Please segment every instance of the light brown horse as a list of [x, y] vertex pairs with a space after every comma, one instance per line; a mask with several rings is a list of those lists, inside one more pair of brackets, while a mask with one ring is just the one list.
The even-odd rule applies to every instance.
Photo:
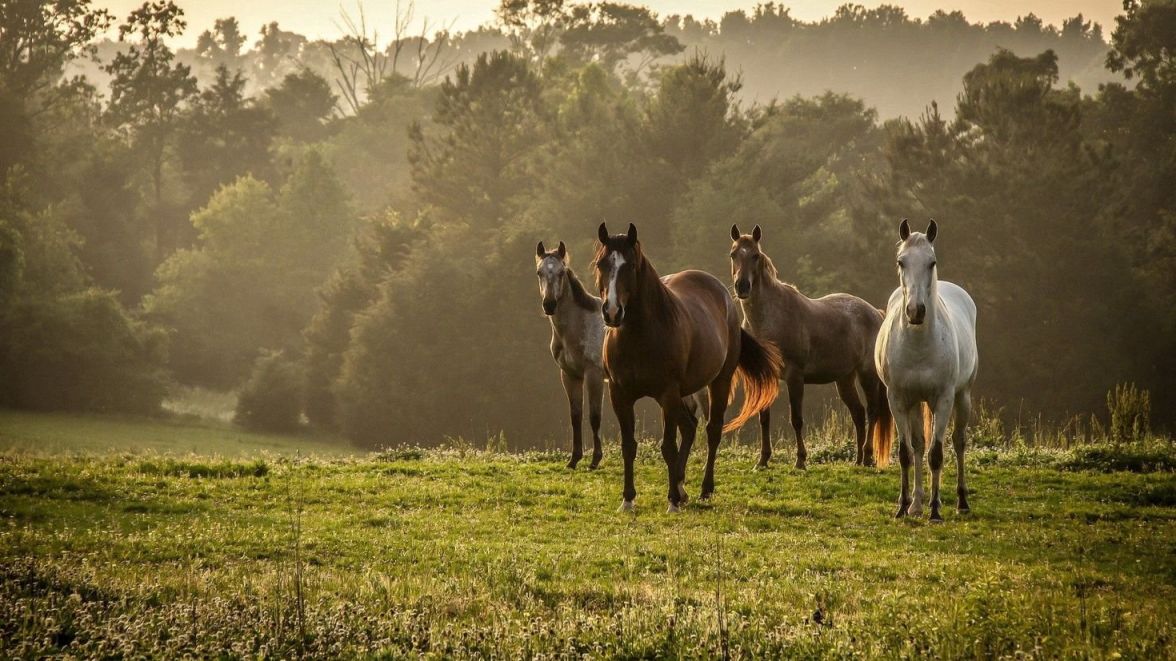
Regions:
[[[636, 227], [630, 223], [627, 234], [610, 236], [603, 222], [597, 231], [600, 243], [595, 258], [597, 283], [603, 300], [603, 316], [607, 329], [604, 344], [604, 361], [610, 382], [610, 399], [621, 428], [625, 480], [621, 510], [631, 511], [636, 493], [633, 474], [636, 451], [634, 404], [643, 397], [655, 398], [662, 410], [664, 430], [661, 451], [667, 467], [669, 509], [676, 512], [687, 499], [684, 479], [697, 422], [684, 406], [682, 397], [708, 387], [710, 408], [707, 426], [708, 454], [700, 498], [706, 499], [714, 492], [714, 465], [722, 432], [737, 428], [776, 398], [782, 364], [777, 350], [768, 343], [762, 343], [740, 328], [739, 311], [726, 288], [715, 276], [693, 269], [660, 278], [639, 244]], [[723, 421], [736, 380], [744, 382], [746, 391], [742, 408], [735, 419], [724, 426]], [[675, 437], [680, 429], [683, 437], [680, 448]]]
[[[732, 245], [730, 254], [735, 293], [743, 307], [746, 327], [758, 338], [776, 344], [784, 360], [783, 378], [788, 388], [791, 418], [797, 445], [796, 468], [805, 469], [807, 453], [803, 438], [803, 397], [805, 384], [836, 383], [839, 395], [849, 409], [856, 433], [856, 464], [871, 466], [875, 464], [874, 447], [879, 448], [878, 461], [884, 466], [888, 459], [894, 428], [885, 388], [876, 371], [873, 356], [875, 341], [883, 320], [883, 313], [862, 299], [838, 292], [815, 300], [806, 297], [793, 286], [779, 281], [777, 269], [760, 247], [762, 231], [757, 224], [751, 235], [742, 235], [734, 224], [731, 228]], [[770, 434], [770, 408], [760, 412], [761, 446], [760, 467], [766, 467], [772, 453]], [[856, 385], [861, 384], [867, 402], [863, 409]], [[867, 429], [874, 442], [867, 444]]]

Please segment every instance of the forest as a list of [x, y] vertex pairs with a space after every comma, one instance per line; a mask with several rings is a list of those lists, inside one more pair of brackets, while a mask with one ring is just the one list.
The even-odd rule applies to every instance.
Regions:
[[[126, 16], [115, 16], [88, 0], [12, 0], [0, 8], [0, 408], [155, 415], [178, 388], [238, 392], [236, 420], [249, 428], [280, 431], [309, 426], [371, 447], [503, 435], [514, 446], [566, 435], [566, 408], [534, 282], [535, 243], [565, 241], [580, 276], [588, 279], [596, 225], [638, 224], [646, 253], [662, 273], [698, 267], [728, 280], [729, 226], [763, 226], [765, 249], [786, 279], [811, 297], [847, 290], [881, 307], [895, 285], [894, 250], [899, 220], [939, 222], [939, 272], [970, 290], [979, 308], [980, 395], [999, 415], [1063, 420], [1102, 412], [1110, 388], [1129, 382], [1150, 392], [1153, 424], [1171, 429], [1176, 414], [1176, 1], [1126, 0], [1114, 26], [1094, 26], [1080, 15], [1054, 27], [1029, 14], [1011, 23], [976, 24], [947, 8], [923, 19], [892, 6], [844, 5], [822, 22], [800, 22], [776, 2], [728, 13], [718, 22], [655, 14], [636, 4], [550, 0], [502, 0], [495, 23], [467, 33], [409, 34], [414, 5], [403, 4], [397, 24], [377, 30], [352, 9], [335, 41], [310, 40], [271, 23], [250, 35], [232, 17], [193, 27], [173, 0], [150, 0]], [[199, 31], [195, 49], [177, 48], [175, 39]]]

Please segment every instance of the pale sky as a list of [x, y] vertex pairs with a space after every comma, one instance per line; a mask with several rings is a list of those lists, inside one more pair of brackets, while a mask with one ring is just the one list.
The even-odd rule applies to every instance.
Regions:
[[[177, 44], [191, 46], [200, 32], [211, 27], [214, 19], [235, 16], [252, 43], [262, 24], [276, 20], [283, 29], [294, 31], [312, 38], [336, 38], [342, 34], [338, 26], [341, 7], [356, 15], [357, 0], [249, 0], [243, 4], [238, 0], [176, 0], [185, 12], [189, 27]], [[1032, 12], [1047, 22], [1060, 26], [1062, 20], [1080, 12], [1089, 20], [1101, 23], [1107, 37], [1114, 29], [1114, 17], [1122, 12], [1121, 0], [888, 0], [887, 4], [901, 5], [912, 17], [925, 18], [937, 9], [961, 10], [970, 22], [1012, 21], [1018, 16]], [[455, 31], [465, 31], [491, 21], [498, 2], [494, 0], [416, 0], [417, 27], [419, 31], [421, 17], [428, 17], [431, 25], [452, 25]], [[661, 16], [678, 14], [717, 19], [732, 9], [753, 9], [758, 0], [628, 0], [651, 8]], [[791, 8], [791, 15], [798, 19], [810, 21], [826, 17], [847, 0], [793, 0], [781, 3]], [[369, 25], [379, 28], [382, 36], [390, 34], [396, 0], [367, 0], [363, 2]], [[95, 0], [94, 5], [107, 8], [121, 21], [133, 9], [143, 4], [143, 0]], [[859, 4], [872, 8], [882, 3], [858, 0]]]

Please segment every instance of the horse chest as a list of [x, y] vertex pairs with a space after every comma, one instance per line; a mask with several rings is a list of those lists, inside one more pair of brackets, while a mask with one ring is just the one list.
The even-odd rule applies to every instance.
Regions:
[[551, 344], [551, 353], [555, 362], [561, 370], [570, 374], [579, 374], [582, 370], [582, 362], [576, 352], [572, 350], [563, 339], [554, 334]]

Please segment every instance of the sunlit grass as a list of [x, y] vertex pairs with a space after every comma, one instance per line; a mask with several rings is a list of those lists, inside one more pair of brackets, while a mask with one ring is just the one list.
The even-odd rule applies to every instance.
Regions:
[[[618, 514], [622, 471], [615, 442], [609, 442], [601, 471], [567, 471], [562, 452], [511, 454], [473, 449], [403, 449], [353, 458], [266, 455], [249, 459], [109, 453], [103, 456], [0, 455], [0, 656], [73, 655], [230, 656], [358, 655], [716, 657], [726, 648], [736, 657], [906, 657], [1173, 658], [1171, 624], [1176, 616], [1176, 485], [1170, 445], [1151, 443], [1112, 450], [1103, 445], [1071, 451], [1024, 447], [978, 449], [969, 464], [973, 515], [954, 515], [954, 488], [946, 490], [947, 523], [892, 519], [898, 473], [825, 462], [794, 472], [784, 458], [767, 472], [754, 472], [755, 449], [728, 445], [719, 454], [717, 497], [674, 516], [664, 513], [664, 470], [654, 442], [643, 442], [638, 464], [637, 517]], [[1120, 459], [1123, 449], [1162, 459], [1141, 465]], [[693, 459], [688, 487], [697, 496], [702, 453]], [[955, 485], [951, 459], [944, 483]]]

